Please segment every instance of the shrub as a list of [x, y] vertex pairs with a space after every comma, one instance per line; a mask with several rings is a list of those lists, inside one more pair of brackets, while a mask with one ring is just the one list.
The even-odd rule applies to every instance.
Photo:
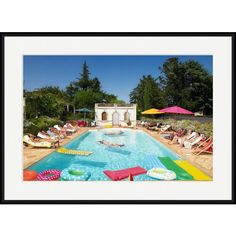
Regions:
[[33, 135], [37, 135], [37, 133], [41, 130], [45, 130], [45, 131], [50, 127], [55, 125], [56, 124], [62, 125], [63, 123], [63, 122], [55, 118], [43, 117], [39, 117], [41, 118], [36, 118], [24, 121], [24, 130], [23, 128], [24, 133], [32, 133]]
[[172, 129], [176, 131], [182, 128], [185, 129], [195, 131], [199, 133], [205, 134], [208, 138], [209, 137], [213, 135], [213, 123], [211, 122], [207, 122], [203, 123], [193, 120], [183, 120], [165, 119], [144, 119], [149, 122], [161, 123], [171, 125]]

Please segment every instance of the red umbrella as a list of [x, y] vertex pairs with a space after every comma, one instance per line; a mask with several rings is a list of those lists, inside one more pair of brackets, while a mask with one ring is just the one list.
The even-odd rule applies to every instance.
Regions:
[[194, 113], [190, 111], [185, 109], [178, 106], [171, 106], [173, 107], [169, 107], [159, 110], [162, 112], [168, 113], [179, 114], [184, 114], [193, 115]]

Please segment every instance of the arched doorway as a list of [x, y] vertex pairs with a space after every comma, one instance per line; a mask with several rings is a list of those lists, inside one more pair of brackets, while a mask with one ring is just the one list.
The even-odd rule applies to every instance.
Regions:
[[102, 120], [107, 120], [107, 113], [106, 112], [102, 112]]
[[128, 111], [124, 113], [124, 121], [129, 121], [130, 119], [130, 113]]
[[112, 123], [115, 127], [116, 126], [120, 124], [119, 118], [119, 114], [117, 111], [113, 113], [112, 118]]

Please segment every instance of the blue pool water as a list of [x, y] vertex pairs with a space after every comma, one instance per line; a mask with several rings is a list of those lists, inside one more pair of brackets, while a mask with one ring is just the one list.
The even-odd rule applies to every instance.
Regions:
[[[143, 131], [129, 130], [123, 130], [124, 133], [117, 135], [106, 135], [107, 129], [101, 129], [103, 130], [89, 131], [73, 140], [64, 146], [65, 148], [77, 150], [84, 150], [91, 151], [94, 153], [88, 156], [70, 155], [54, 152], [44, 158], [35, 164], [27, 168], [39, 172], [49, 169], [57, 169], [62, 170], [69, 167], [75, 167], [82, 171], [90, 172], [91, 175], [88, 181], [106, 181], [111, 180], [102, 172], [105, 170], [116, 170], [139, 166], [140, 166], [148, 170], [152, 168], [153, 166], [153, 157], [163, 156], [167, 156], [174, 160], [179, 159], [177, 155]], [[123, 147], [109, 147], [98, 142], [102, 140], [114, 143], [125, 144]], [[133, 177], [135, 181], [152, 180], [156, 180], [144, 174]], [[108, 130], [111, 132], [112, 128]], [[158, 163], [154, 163], [154, 164], [158, 165]]]

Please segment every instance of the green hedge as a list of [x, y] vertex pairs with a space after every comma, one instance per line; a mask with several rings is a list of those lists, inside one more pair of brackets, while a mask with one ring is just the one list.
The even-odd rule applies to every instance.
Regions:
[[[75, 114], [67, 114], [64, 118], [63, 116], [63, 120], [69, 121], [72, 120], [83, 120], [84, 118], [84, 114], [82, 113], [77, 113]], [[86, 121], [90, 121], [94, 120], [94, 114], [92, 113], [86, 113], [85, 119]]]
[[176, 131], [182, 128], [184, 129], [196, 131], [196, 132], [204, 134], [208, 137], [213, 136], [213, 124], [212, 122], [208, 122], [202, 123], [197, 121], [191, 120], [183, 120], [165, 119], [151, 119], [150, 122], [153, 122], [167, 124], [171, 125], [172, 129]]
[[55, 125], [56, 124], [63, 125], [63, 122], [56, 118], [44, 117], [39, 117], [41, 118], [29, 119], [24, 121], [24, 134], [27, 133], [32, 133], [33, 135], [37, 135], [38, 132], [42, 130], [47, 131], [49, 127], [51, 127]]

